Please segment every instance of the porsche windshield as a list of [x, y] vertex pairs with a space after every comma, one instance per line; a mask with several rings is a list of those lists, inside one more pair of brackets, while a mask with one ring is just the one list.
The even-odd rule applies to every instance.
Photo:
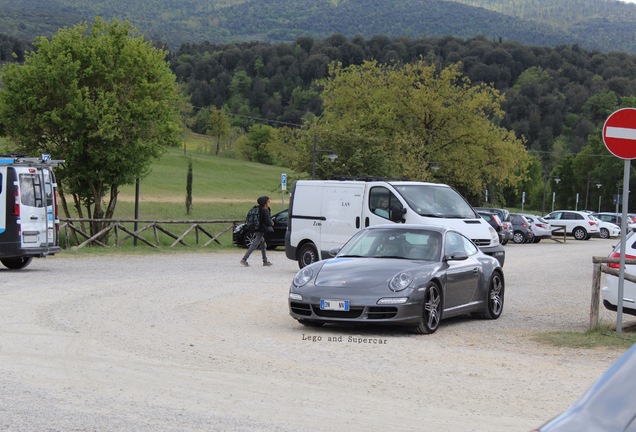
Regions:
[[474, 219], [479, 217], [472, 208], [460, 194], [450, 187], [431, 184], [420, 184], [416, 185], [393, 185], [396, 189], [404, 198], [410, 207], [420, 215], [429, 217], [452, 218]]

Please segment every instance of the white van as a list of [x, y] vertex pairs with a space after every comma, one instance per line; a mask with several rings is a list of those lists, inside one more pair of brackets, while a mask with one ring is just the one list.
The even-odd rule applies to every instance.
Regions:
[[12, 155], [6, 156], [0, 154], [0, 262], [9, 269], [20, 269], [29, 265], [33, 257], [42, 257], [54, 254], [60, 250], [58, 238], [59, 224], [56, 192], [57, 186], [52, 169], [64, 161], [53, 161], [46, 154], [41, 158], [29, 158]]
[[300, 180], [293, 186], [289, 208], [289, 219], [285, 242], [286, 258], [298, 261], [300, 268], [319, 260], [330, 258], [329, 251], [340, 247], [359, 230], [371, 225], [391, 223], [402, 223], [436, 225], [451, 227], [466, 235], [484, 252], [498, 259], [503, 267], [506, 253], [499, 241], [497, 232], [479, 215], [461, 195], [450, 186], [443, 184], [406, 181], [386, 181], [330, 180], [326, 181]]

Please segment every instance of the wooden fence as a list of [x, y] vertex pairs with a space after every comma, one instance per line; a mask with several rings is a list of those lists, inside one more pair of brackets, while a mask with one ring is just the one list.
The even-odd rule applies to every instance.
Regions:
[[[619, 258], [598, 257], [592, 257], [593, 267], [592, 294], [591, 298], [590, 317], [589, 329], [592, 330], [598, 328], [599, 318], [600, 291], [601, 273], [609, 274], [618, 277], [619, 275], [619, 270], [608, 267], [607, 264], [613, 263], [617, 264], [621, 263]], [[636, 277], [625, 273], [624, 276], [624, 280], [636, 283]], [[636, 259], [625, 259], [625, 265], [636, 264]]]
[[[120, 247], [124, 242], [132, 240], [136, 245], [140, 242], [150, 247], [157, 248], [161, 247], [161, 239], [167, 237], [171, 242], [168, 246], [173, 247], [179, 244], [186, 246], [191, 246], [185, 239], [194, 236], [194, 244], [200, 245], [202, 236], [205, 241], [202, 246], [205, 247], [214, 242], [220, 245], [219, 237], [228, 232], [232, 233], [235, 226], [244, 222], [240, 220], [166, 220], [162, 221], [150, 220], [120, 219], [60, 218], [60, 233], [64, 233], [64, 240], [61, 247], [79, 249], [89, 245], [106, 247], [111, 245]], [[81, 226], [88, 224], [98, 222], [107, 225], [94, 235], [87, 234]], [[205, 227], [220, 225], [220, 231], [212, 235], [213, 230]]]

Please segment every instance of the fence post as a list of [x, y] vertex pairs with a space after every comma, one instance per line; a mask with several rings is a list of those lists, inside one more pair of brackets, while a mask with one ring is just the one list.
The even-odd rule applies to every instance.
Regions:
[[601, 264], [596, 257], [592, 257], [593, 265], [592, 291], [591, 296], [590, 316], [589, 329], [592, 330], [598, 328], [599, 320], [600, 287], [601, 273]]

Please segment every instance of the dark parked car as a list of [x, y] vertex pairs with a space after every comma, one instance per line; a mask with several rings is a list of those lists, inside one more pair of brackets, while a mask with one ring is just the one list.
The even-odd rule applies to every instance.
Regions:
[[636, 405], [634, 401], [634, 395], [636, 391], [636, 344], [635, 344], [602, 374], [600, 378], [570, 407], [565, 411], [539, 428], [534, 432], [636, 432]]
[[351, 324], [388, 324], [410, 326], [416, 334], [429, 334], [436, 331], [442, 319], [469, 313], [488, 319], [498, 319], [502, 312], [504, 301], [504, 275], [498, 260], [481, 252], [473, 242], [458, 232], [445, 227], [410, 224], [373, 225], [358, 232], [337, 253], [334, 258], [316, 262], [305, 267], [296, 274], [290, 286], [288, 302], [291, 316], [304, 326], [321, 326], [326, 323]]
[[507, 235], [504, 229], [503, 224], [497, 214], [493, 212], [485, 210], [477, 210], [477, 213], [491, 225], [497, 232], [499, 236], [499, 240], [502, 245], [505, 245], [508, 241]]
[[474, 207], [476, 211], [486, 211], [491, 212], [497, 214], [502, 224], [503, 228], [503, 241], [500, 241], [502, 245], [505, 245], [508, 241], [513, 239], [513, 229], [510, 216], [510, 212], [506, 209], [498, 208]]
[[[279, 246], [285, 246], [285, 235], [288, 223], [288, 208], [280, 212], [273, 215], [271, 219], [274, 223], [273, 228], [275, 232], [269, 232], [265, 234], [265, 238], [267, 245], [267, 249], [273, 249]], [[250, 230], [245, 223], [235, 226], [233, 234], [233, 244], [247, 248], [250, 246], [254, 238], [255, 234], [254, 230]]]
[[512, 224], [513, 230], [513, 242], [517, 244], [526, 243], [532, 243], [534, 240], [534, 234], [531, 227], [531, 223], [522, 215], [516, 214], [511, 213], [510, 216]]

